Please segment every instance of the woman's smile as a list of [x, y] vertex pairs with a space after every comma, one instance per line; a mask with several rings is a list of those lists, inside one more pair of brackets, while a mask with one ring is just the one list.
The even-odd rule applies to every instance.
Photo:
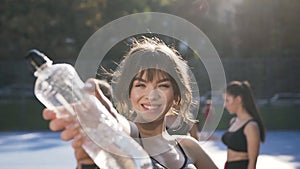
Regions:
[[151, 117], [151, 119], [155, 119], [160, 116], [162, 115], [165, 110], [165, 104], [167, 103], [163, 102], [157, 102], [157, 101], [153, 103], [151, 102], [145, 102], [141, 104], [140, 115], [144, 117], [149, 116], [147, 117]]
[[159, 109], [161, 108], [159, 107], [163, 106], [161, 104], [157, 104], [145, 103], [146, 104], [142, 104], [142, 107], [147, 110], [151, 111], [155, 111]]

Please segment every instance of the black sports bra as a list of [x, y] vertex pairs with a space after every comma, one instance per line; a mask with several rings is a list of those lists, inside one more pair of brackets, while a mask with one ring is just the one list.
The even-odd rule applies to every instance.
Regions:
[[247, 142], [246, 137], [244, 133], [244, 129], [247, 124], [252, 121], [254, 121], [254, 119], [250, 119], [241, 127], [238, 130], [234, 131], [226, 131], [222, 136], [222, 141], [228, 148], [233, 150], [236, 151], [243, 152], [247, 152]]
[[[179, 143], [178, 143], [176, 139], [177, 144], [179, 147], [181, 151], [184, 156], [185, 161], [184, 162], [184, 163], [180, 169], [188, 169], [190, 164], [193, 164], [193, 161], [189, 158], [188, 157], [185, 153], [183, 149]], [[167, 167], [162, 164], [154, 158], [151, 156], [150, 155], [151, 162], [152, 160], [152, 165], [153, 169], [168, 169]], [[139, 140], [142, 147], [143, 147], [143, 143], [139, 132]]]

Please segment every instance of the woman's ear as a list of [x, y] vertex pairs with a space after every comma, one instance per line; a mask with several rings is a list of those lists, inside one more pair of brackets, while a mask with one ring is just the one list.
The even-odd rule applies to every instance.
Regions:
[[241, 96], [236, 96], [235, 100], [237, 100], [235, 101], [242, 104], [242, 100]]

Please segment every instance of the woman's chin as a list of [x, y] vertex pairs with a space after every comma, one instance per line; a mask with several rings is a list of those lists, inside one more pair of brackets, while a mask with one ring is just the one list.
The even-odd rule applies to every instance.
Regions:
[[162, 111], [160, 110], [146, 110], [137, 114], [140, 114], [138, 115], [136, 120], [134, 121], [139, 122], [148, 123], [152, 122], [156, 120], [160, 117], [162, 116]]

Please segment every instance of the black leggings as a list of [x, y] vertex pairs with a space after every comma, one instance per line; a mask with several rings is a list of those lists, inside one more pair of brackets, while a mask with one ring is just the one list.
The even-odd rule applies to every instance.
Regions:
[[227, 161], [225, 164], [224, 169], [247, 169], [249, 161], [250, 160], [241, 160], [239, 161]]

